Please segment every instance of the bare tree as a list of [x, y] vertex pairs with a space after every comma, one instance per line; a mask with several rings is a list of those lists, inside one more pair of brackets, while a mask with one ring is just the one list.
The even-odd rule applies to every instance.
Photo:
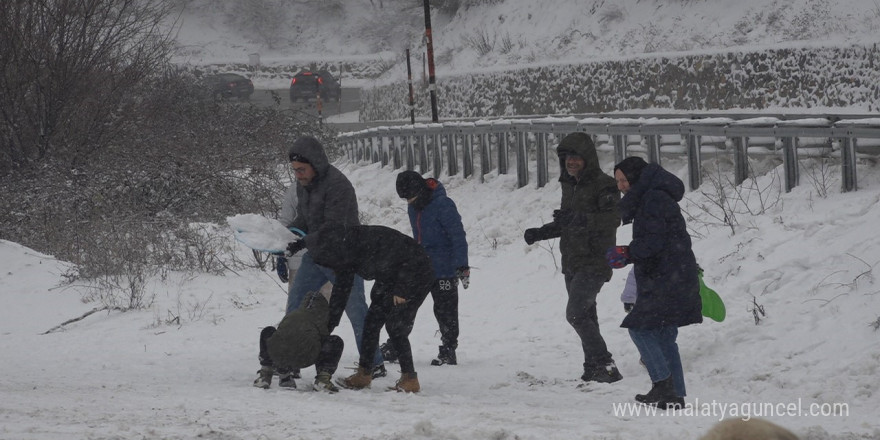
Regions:
[[5, 0], [0, 3], [0, 61], [3, 67], [0, 88], [0, 169], [17, 169], [39, 162], [51, 154], [74, 166], [87, 160], [94, 151], [103, 147], [116, 132], [125, 116], [119, 109], [130, 89], [165, 65], [173, 47], [173, 25], [168, 25], [172, 6], [169, 0]]

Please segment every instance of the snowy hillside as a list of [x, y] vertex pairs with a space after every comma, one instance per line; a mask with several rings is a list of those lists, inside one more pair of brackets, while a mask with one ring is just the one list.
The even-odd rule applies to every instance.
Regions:
[[[529, 0], [482, 1], [480, 6], [459, 9], [452, 17], [434, 9], [432, 18], [437, 74], [462, 73], [477, 69], [570, 62], [652, 53], [706, 51], [738, 47], [763, 48], [776, 46], [870, 44], [880, 41], [880, 8], [874, 0], [739, 0], [552, 0], [537, 2]], [[424, 18], [420, 0], [273, 2], [188, 0], [181, 16], [179, 37], [181, 60], [196, 64], [235, 62], [246, 63], [250, 54], [259, 53], [264, 64], [285, 63], [293, 60], [316, 61], [375, 58], [402, 60], [407, 46], [417, 53], [423, 52]], [[276, 5], [259, 16], [253, 4]], [[403, 77], [405, 69], [399, 68], [389, 75]]]

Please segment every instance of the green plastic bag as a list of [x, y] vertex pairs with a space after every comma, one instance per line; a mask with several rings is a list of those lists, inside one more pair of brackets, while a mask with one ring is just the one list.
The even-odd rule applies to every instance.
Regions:
[[724, 321], [726, 314], [726, 308], [720, 296], [712, 289], [707, 286], [706, 285], [703, 280], [703, 270], [698, 270], [698, 276], [700, 284], [700, 289], [699, 293], [702, 301], [702, 315], [718, 322]]

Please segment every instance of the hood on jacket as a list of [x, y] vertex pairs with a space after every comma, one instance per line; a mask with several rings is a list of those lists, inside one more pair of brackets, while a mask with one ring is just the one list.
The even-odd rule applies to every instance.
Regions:
[[661, 191], [669, 195], [674, 201], [678, 202], [682, 200], [685, 193], [685, 188], [683, 183], [678, 177], [654, 163], [650, 163], [643, 167], [635, 185], [631, 186], [629, 190], [621, 200], [618, 206], [621, 218], [624, 224], [631, 223], [635, 215], [643, 195], [649, 191]]
[[310, 136], [306, 136], [298, 139], [292, 144], [288, 151], [288, 155], [290, 162], [295, 160], [311, 164], [317, 174], [317, 179], [326, 176], [330, 167], [330, 163], [323, 146], [316, 138]]
[[648, 164], [645, 160], [637, 156], [630, 156], [614, 166], [614, 171], [620, 170], [626, 178], [630, 186], [636, 185], [641, 175], [642, 171]]
[[575, 178], [566, 173], [565, 160], [566, 155], [571, 154], [577, 155], [584, 159], [585, 164], [581, 176], [593, 176], [602, 173], [596, 149], [591, 137], [587, 134], [582, 132], [576, 132], [567, 135], [561, 140], [557, 148], [557, 153], [559, 160], [561, 173], [559, 181], [564, 181]]

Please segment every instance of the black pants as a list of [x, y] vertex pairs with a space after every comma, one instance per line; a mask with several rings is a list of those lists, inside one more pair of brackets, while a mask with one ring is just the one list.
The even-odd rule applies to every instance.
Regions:
[[585, 359], [583, 368], [590, 369], [609, 364], [613, 359], [600, 332], [597, 313], [596, 298], [605, 280], [585, 272], [579, 272], [572, 275], [565, 275], [566, 286], [568, 293], [568, 301], [566, 309], [566, 319], [575, 330], [581, 340]]
[[370, 294], [371, 303], [365, 319], [361, 353], [369, 353], [369, 356], [361, 355], [359, 365], [369, 371], [373, 368], [373, 354], [378, 348], [381, 328], [385, 326], [391, 342], [398, 353], [398, 360], [402, 373], [411, 373], [415, 372], [410, 343], [408, 337], [412, 330], [418, 310], [427, 296], [433, 284], [433, 280], [412, 282], [405, 288], [414, 295], [406, 303], [394, 306], [392, 294], [395, 290], [393, 285], [383, 283], [377, 280], [374, 284]]
[[457, 348], [458, 343], [459, 329], [458, 306], [459, 300], [457, 284], [457, 278], [451, 278], [447, 279], [437, 279], [431, 290], [431, 293], [434, 304], [432, 308], [440, 329], [442, 345], [453, 349]]
[[[335, 373], [342, 355], [344, 344], [343, 340], [339, 336], [333, 335], [329, 335], [322, 343], [322, 347], [314, 364], [317, 372], [326, 372], [331, 374]], [[267, 340], [275, 333], [276, 329], [273, 325], [264, 328], [261, 332], [259, 344], [260, 349], [259, 356], [260, 365], [265, 366], [276, 367], [267, 352]], [[290, 370], [278, 368], [279, 372], [284, 373]]]

